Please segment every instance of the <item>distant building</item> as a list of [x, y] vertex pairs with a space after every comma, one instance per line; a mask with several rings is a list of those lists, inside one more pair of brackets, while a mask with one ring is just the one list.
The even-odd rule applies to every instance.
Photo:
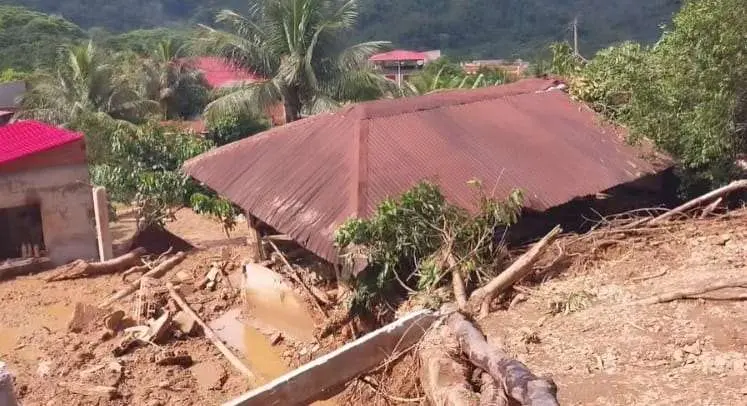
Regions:
[[441, 57], [441, 50], [436, 50], [419, 52], [404, 50], [396, 50], [374, 55], [368, 59], [388, 78], [394, 80], [401, 85], [404, 80], [421, 70], [428, 63]]
[[93, 259], [98, 257], [92, 196], [85, 150], [85, 142], [82, 135], [33, 121], [21, 121], [0, 128], [0, 264], [6, 260], [32, 256], [48, 257], [53, 265], [61, 265], [75, 259]]
[[484, 68], [493, 69], [500, 69], [518, 78], [524, 76], [529, 66], [529, 63], [520, 59], [514, 60], [494, 59], [496, 60], [476, 60], [466, 63], [462, 63], [463, 70], [468, 74], [476, 74], [479, 70]]
[[[261, 75], [246, 70], [238, 66], [232, 64], [224, 58], [207, 56], [209, 57], [197, 57], [186, 60], [186, 63], [194, 69], [201, 72], [208, 86], [213, 89], [220, 89], [266, 81], [268, 79]], [[285, 110], [282, 102], [267, 109], [266, 114], [272, 125], [276, 126], [285, 124]], [[168, 122], [169, 125], [176, 125], [203, 135], [206, 131], [206, 127], [202, 119], [180, 124], [175, 122]]]
[[23, 81], [14, 81], [12, 82], [0, 83], [0, 126], [7, 124], [11, 119], [19, 107], [20, 99], [26, 91], [26, 83]]

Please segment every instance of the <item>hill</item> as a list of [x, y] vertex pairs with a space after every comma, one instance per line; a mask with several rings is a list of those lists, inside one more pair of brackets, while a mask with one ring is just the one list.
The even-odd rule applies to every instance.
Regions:
[[[658, 39], [660, 25], [668, 23], [672, 15], [682, 4], [682, 0], [624, 0], [612, 2], [605, 0], [360, 0], [361, 20], [355, 39], [369, 39], [390, 40], [399, 46], [411, 48], [440, 48], [458, 54], [479, 57], [492, 57], [531, 56], [550, 42], [570, 38], [569, 24], [575, 17], [579, 17], [581, 49], [587, 54], [613, 43], [625, 40], [648, 42]], [[215, 11], [224, 7], [246, 12], [249, 2], [245, 0], [120, 0], [109, 2], [97, 0], [9, 0], [10, 4], [21, 5], [45, 12], [60, 15], [84, 28], [99, 27], [118, 32], [136, 29], [200, 22], [210, 22]]]

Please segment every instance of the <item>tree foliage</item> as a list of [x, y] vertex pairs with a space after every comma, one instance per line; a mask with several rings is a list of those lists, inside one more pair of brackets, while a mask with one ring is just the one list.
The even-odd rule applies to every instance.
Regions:
[[81, 115], [98, 113], [102, 113], [112, 118], [134, 122], [141, 121], [150, 114], [158, 113], [158, 104], [151, 100], [147, 100], [119, 70], [109, 62], [108, 55], [90, 42], [86, 45], [68, 46], [59, 52], [56, 72], [37, 72], [29, 80], [32, 88], [23, 96], [21, 117], [32, 118], [56, 124], [68, 124], [77, 120]]
[[476, 280], [493, 275], [500, 267], [503, 257], [501, 240], [494, 238], [497, 227], [513, 225], [518, 219], [523, 199], [520, 191], [515, 191], [504, 201], [493, 199], [484, 193], [479, 182], [473, 182], [477, 211], [473, 213], [448, 203], [436, 185], [424, 182], [403, 193], [398, 199], [388, 199], [379, 204], [375, 213], [367, 219], [352, 218], [338, 228], [335, 234], [335, 244], [344, 253], [351, 254], [362, 250], [368, 258], [369, 268], [356, 283], [356, 305], [371, 309], [386, 295], [398, 291], [433, 291], [448, 280], [447, 257], [452, 257], [466, 280]]
[[256, 134], [266, 130], [270, 127], [267, 119], [261, 118], [249, 112], [240, 112], [242, 113], [221, 115], [208, 119], [206, 124], [208, 132], [207, 137], [209, 139], [218, 146], [225, 145]]
[[356, 1], [286, 0], [258, 0], [247, 16], [225, 9], [217, 15], [216, 22], [225, 27], [225, 31], [205, 27], [196, 48], [200, 51], [220, 55], [239, 66], [269, 79], [263, 82], [242, 86], [208, 105], [208, 113], [223, 112], [254, 111], [261, 115], [271, 106], [281, 101], [285, 104], [286, 121], [290, 122], [299, 119], [302, 114], [310, 114], [331, 109], [346, 101], [356, 101], [378, 97], [395, 88], [392, 83], [371, 70], [368, 64], [368, 58], [388, 45], [384, 42], [367, 42], [345, 48], [341, 38], [354, 27], [358, 14]]
[[744, 2], [740, 0], [692, 0], [675, 17], [672, 27], [666, 30], [657, 44], [649, 47], [633, 43], [627, 43], [601, 51], [590, 61], [574, 68], [571, 90], [574, 96], [589, 103], [596, 109], [629, 127], [633, 140], [647, 137], [678, 160], [688, 188], [694, 192], [700, 187], [709, 187], [723, 182], [731, 176], [736, 154], [747, 151], [745, 124], [747, 120], [747, 44], [743, 37], [747, 29], [747, 16], [744, 12]]
[[167, 127], [156, 124], [148, 124], [137, 128], [127, 127], [116, 128], [108, 139], [110, 148], [105, 162], [92, 166], [91, 171], [92, 181], [107, 188], [110, 198], [114, 201], [132, 204], [138, 208], [139, 226], [155, 224], [161, 225], [170, 218], [173, 208], [191, 204], [191, 195], [203, 191], [194, 181], [181, 172], [181, 166], [186, 160], [210, 149], [213, 145], [205, 140], [183, 132], [176, 128]]
[[61, 18], [47, 15], [19, 7], [15, 7], [0, 5], [0, 59], [0, 71], [9, 68], [27, 71], [40, 67], [52, 65], [56, 59], [58, 47], [63, 44], [75, 43], [85, 38], [85, 33], [77, 26]]
[[425, 94], [452, 89], [473, 89], [499, 85], [511, 82], [513, 79], [507, 72], [498, 68], [481, 67], [477, 73], [472, 75], [465, 73], [461, 66], [443, 57], [442, 59], [428, 64], [423, 70], [407, 80], [407, 90], [415, 94]]

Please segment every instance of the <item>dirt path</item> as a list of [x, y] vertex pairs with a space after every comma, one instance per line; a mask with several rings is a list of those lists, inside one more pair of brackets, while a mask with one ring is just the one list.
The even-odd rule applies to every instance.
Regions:
[[490, 339], [502, 342], [511, 352], [538, 372], [552, 374], [558, 386], [561, 403], [569, 405], [747, 405], [747, 301], [684, 301], [648, 306], [618, 306], [632, 300], [678, 289], [702, 285], [715, 280], [747, 276], [747, 216], [727, 221], [701, 221], [641, 238], [631, 238], [596, 262], [573, 266], [562, 278], [539, 286], [528, 294], [528, 300], [509, 311], [496, 312], [481, 324]]

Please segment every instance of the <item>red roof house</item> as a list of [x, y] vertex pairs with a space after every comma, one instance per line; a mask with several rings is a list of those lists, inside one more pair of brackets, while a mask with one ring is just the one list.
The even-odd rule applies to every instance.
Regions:
[[207, 83], [213, 88], [217, 88], [228, 87], [246, 83], [253, 83], [267, 80], [261, 76], [245, 70], [230, 63], [223, 58], [215, 57], [198, 57], [188, 61], [193, 68], [202, 72]]
[[551, 80], [530, 79], [507, 85], [474, 90], [449, 91], [423, 96], [361, 103], [330, 113], [310, 117], [205, 153], [187, 162], [184, 167], [187, 173], [242, 207], [246, 211], [330, 262], [339, 262], [332, 238], [337, 227], [352, 216], [367, 217], [383, 199], [399, 195], [423, 180], [435, 181], [452, 203], [469, 209], [475, 202], [468, 181], [478, 179], [499, 199], [517, 187], [524, 192], [526, 209], [539, 212], [657, 173], [658, 169], [641, 156], [641, 151], [626, 144], [619, 128], [604, 125], [595, 113], [560, 90], [547, 91], [554, 86]]
[[92, 259], [97, 257], [97, 246], [93, 215], [93, 203], [83, 135], [33, 121], [21, 121], [0, 128], [0, 263], [6, 260], [32, 255], [46, 256], [55, 265], [61, 265], [75, 259]]

